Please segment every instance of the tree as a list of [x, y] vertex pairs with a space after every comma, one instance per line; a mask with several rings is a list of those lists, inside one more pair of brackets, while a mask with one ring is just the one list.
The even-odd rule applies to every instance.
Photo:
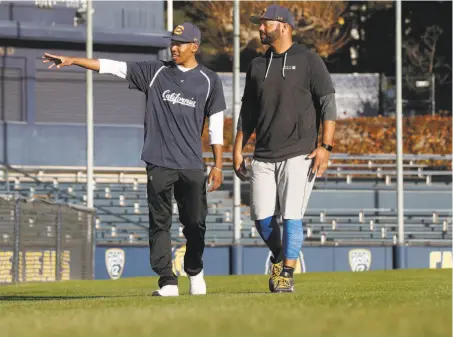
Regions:
[[[347, 1], [334, 1], [330, 2], [318, 1], [275, 1], [271, 3], [288, 7], [292, 12], [297, 23], [294, 33], [295, 39], [305, 43], [318, 53], [322, 58], [327, 58], [343, 47], [349, 40], [349, 29], [345, 23], [345, 13], [347, 5]], [[197, 23], [203, 31], [204, 38], [213, 46], [212, 53], [224, 52], [231, 58], [233, 54], [233, 1], [194, 1], [187, 9], [188, 13]], [[259, 40], [258, 26], [252, 24], [249, 19], [251, 14], [259, 14], [272, 2], [250, 1], [240, 1], [240, 30], [241, 50], [248, 48], [252, 49], [259, 53], [263, 53], [267, 47], [262, 45]]]
[[434, 74], [437, 84], [440, 85], [446, 83], [451, 76], [451, 66], [441, 58], [436, 56], [437, 43], [443, 31], [439, 26], [434, 25], [426, 28], [424, 34], [417, 40], [413, 38], [410, 38], [403, 42], [404, 57], [406, 62], [404, 68], [405, 78], [409, 87], [414, 88], [415, 84], [413, 80], [414, 77], [430, 79]]

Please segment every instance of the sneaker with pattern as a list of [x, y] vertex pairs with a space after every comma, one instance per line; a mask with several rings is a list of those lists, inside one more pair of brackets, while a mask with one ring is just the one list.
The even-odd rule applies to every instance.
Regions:
[[270, 276], [269, 281], [269, 290], [272, 292], [274, 292], [277, 282], [278, 278], [279, 278], [281, 273], [283, 269], [283, 261], [281, 261], [277, 263], [272, 263]]
[[284, 293], [293, 292], [295, 291], [294, 284], [294, 280], [289, 273], [282, 272], [280, 276], [277, 279], [274, 291], [272, 292], [277, 293]]

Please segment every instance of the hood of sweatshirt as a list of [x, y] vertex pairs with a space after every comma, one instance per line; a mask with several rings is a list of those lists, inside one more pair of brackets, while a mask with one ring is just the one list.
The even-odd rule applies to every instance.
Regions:
[[265, 75], [265, 79], [266, 79], [270, 69], [272, 65], [272, 60], [278, 58], [284, 58], [283, 61], [281, 70], [283, 78], [285, 78], [285, 70], [287, 58], [291, 56], [301, 54], [309, 50], [308, 49], [305, 45], [304, 45], [296, 43], [293, 43], [291, 47], [286, 51], [283, 53], [279, 54], [274, 52], [272, 47], [268, 48], [268, 49], [265, 54], [265, 55], [267, 66]]

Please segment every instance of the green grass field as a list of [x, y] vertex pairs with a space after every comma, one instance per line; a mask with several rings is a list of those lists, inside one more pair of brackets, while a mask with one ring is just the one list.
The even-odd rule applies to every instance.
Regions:
[[17, 286], [1, 286], [0, 319], [0, 337], [51, 336], [185, 336], [314, 336], [380, 336], [452, 336], [452, 270], [410, 270], [400, 271], [352, 273], [309, 273], [296, 276], [296, 294], [272, 294], [267, 292], [267, 276], [249, 276], [207, 277], [209, 295], [201, 297], [188, 296], [188, 278], [180, 278], [180, 291], [184, 294], [177, 298], [158, 298], [150, 296], [156, 285], [156, 278], [137, 278], [112, 281], [75, 281], [41, 284], [25, 284]]

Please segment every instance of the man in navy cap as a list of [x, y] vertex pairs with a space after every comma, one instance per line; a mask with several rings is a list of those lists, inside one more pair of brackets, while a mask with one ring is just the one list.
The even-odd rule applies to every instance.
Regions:
[[145, 161], [148, 179], [147, 186], [149, 217], [149, 235], [150, 261], [152, 268], [159, 276], [159, 289], [152, 293], [156, 296], [179, 296], [178, 281], [172, 270], [171, 236], [170, 231], [172, 220], [172, 188], [178, 205], [180, 220], [184, 227], [183, 232], [187, 240], [184, 261], [184, 269], [190, 280], [190, 295], [206, 295], [206, 285], [203, 275], [203, 263], [202, 258], [205, 245], [205, 221], [207, 213], [206, 183], [202, 153], [201, 136], [206, 116], [209, 120], [209, 134], [215, 160], [215, 164], [208, 177], [209, 192], [218, 189], [222, 182], [223, 112], [226, 108], [221, 80], [216, 73], [197, 63], [195, 56], [201, 42], [201, 31], [193, 24], [185, 22], [174, 29], [171, 35], [171, 49], [172, 61], [121, 62], [104, 59], [87, 59], [45, 54], [43, 62], [52, 62], [49, 68], [75, 65], [104, 74], [111, 74], [128, 80], [130, 89], [136, 89], [146, 94], [146, 103], [144, 141], [141, 158]]
[[[255, 58], [248, 69], [233, 154], [234, 168], [238, 177], [244, 180], [246, 172], [242, 152], [252, 133], [256, 131], [255, 151], [251, 166], [251, 216], [260, 235], [272, 253], [272, 264], [269, 285], [270, 292], [294, 292], [293, 274], [303, 242], [303, 233], [302, 220], [316, 176], [321, 177], [326, 170], [334, 136], [336, 115], [335, 92], [331, 78], [322, 59], [302, 45], [292, 42], [292, 33], [295, 23], [291, 12], [286, 8], [272, 4], [259, 16], [252, 16], [251, 21], [259, 26], [261, 42], [270, 46], [264, 56]], [[318, 146], [318, 133], [321, 120], [323, 127], [322, 143]], [[277, 217], [283, 218], [283, 239], [281, 235]]]

